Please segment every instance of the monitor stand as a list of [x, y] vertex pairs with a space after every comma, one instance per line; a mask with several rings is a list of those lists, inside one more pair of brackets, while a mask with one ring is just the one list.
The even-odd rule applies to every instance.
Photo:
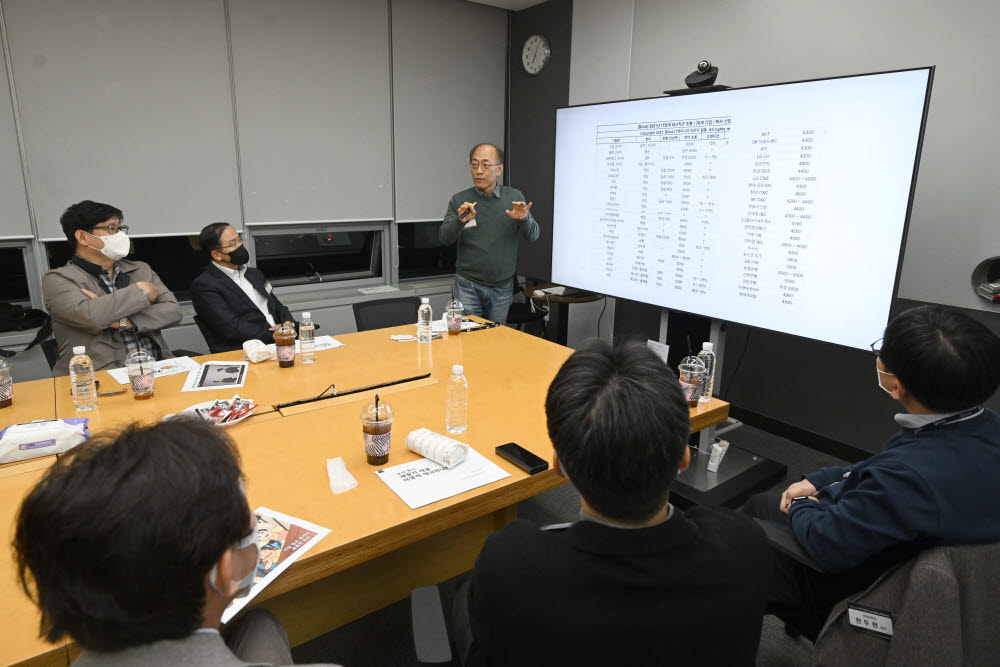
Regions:
[[[671, 488], [671, 501], [682, 508], [698, 504], [723, 506], [735, 508], [742, 504], [750, 495], [766, 489], [784, 477], [788, 467], [731, 444], [716, 472], [709, 472], [707, 468], [712, 444], [715, 440], [715, 425], [699, 431], [699, 447], [691, 447], [691, 460], [688, 468], [678, 475]], [[717, 397], [720, 392], [721, 373], [725, 343], [725, 328], [722, 321], [713, 318], [711, 325], [710, 341], [716, 354], [713, 392]], [[661, 309], [659, 341], [666, 344], [669, 319], [669, 310]]]

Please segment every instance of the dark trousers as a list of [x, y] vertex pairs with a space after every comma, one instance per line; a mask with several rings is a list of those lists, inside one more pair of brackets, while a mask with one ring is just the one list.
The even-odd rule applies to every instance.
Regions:
[[279, 665], [292, 665], [293, 663], [287, 632], [271, 611], [261, 608], [251, 610], [238, 620], [228, 625], [222, 632], [223, 639], [236, 656], [242, 661], [252, 663], [261, 663]]
[[[849, 595], [863, 591], [885, 571], [886, 563], [869, 562], [844, 573], [831, 574], [817, 571], [781, 552], [774, 550], [774, 569], [768, 593], [767, 612], [773, 614], [812, 641], [816, 639], [832, 609], [838, 602]], [[743, 512], [760, 519], [776, 522], [790, 527], [788, 516], [779, 509], [781, 493], [759, 493], [748, 499], [742, 508]]]

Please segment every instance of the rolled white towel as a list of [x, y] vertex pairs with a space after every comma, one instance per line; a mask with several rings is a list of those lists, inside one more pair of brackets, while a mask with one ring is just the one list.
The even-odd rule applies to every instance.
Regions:
[[468, 445], [442, 435], [433, 432], [426, 428], [422, 428], [411, 432], [406, 438], [406, 445], [408, 449], [437, 463], [446, 468], [451, 468], [464, 461], [468, 453]]
[[260, 340], [256, 339], [253, 339], [243, 342], [243, 349], [247, 357], [251, 362], [256, 363], [268, 360], [272, 360], [277, 358], [276, 352], [272, 350]]

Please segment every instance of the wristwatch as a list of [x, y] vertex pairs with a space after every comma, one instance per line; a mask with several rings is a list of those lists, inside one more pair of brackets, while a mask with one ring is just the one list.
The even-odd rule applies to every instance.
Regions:
[[128, 324], [128, 317], [124, 317], [119, 320], [119, 329], [123, 331], [127, 330]]
[[809, 500], [811, 499], [807, 496], [796, 496], [798, 497], [793, 497], [790, 502], [790, 504], [795, 504], [793, 503], [800, 501]]

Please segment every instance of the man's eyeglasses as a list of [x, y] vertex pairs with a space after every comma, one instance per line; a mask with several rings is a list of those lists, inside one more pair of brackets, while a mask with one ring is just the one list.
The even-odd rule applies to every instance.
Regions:
[[129, 226], [127, 225], [113, 223], [107, 225], [97, 226], [92, 228], [91, 232], [98, 230], [106, 231], [111, 235], [118, 233], [120, 231], [127, 233], [129, 230]]
[[236, 240], [229, 244], [224, 246], [220, 246], [220, 250], [224, 251], [228, 249], [234, 249], [242, 245], [243, 245], [244, 241], [242, 235], [238, 235]]
[[883, 340], [883, 338], [879, 338], [879, 339], [870, 344], [871, 349], [873, 353], [876, 357], [880, 357], [880, 352]]
[[473, 171], [477, 171], [481, 168], [487, 170], [494, 167], [498, 166], [502, 163], [492, 163], [471, 161], [469, 164], [472, 170]]

